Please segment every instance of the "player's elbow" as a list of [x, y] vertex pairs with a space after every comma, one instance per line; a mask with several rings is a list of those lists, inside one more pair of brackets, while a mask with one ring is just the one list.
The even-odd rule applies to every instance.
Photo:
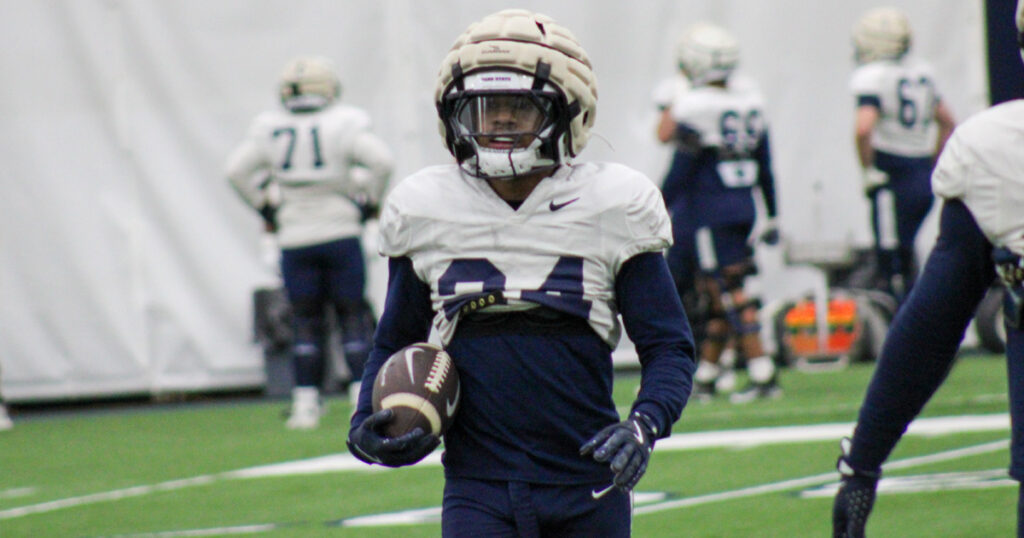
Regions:
[[671, 140], [674, 133], [674, 129], [666, 129], [659, 125], [656, 134], [657, 139], [662, 143], [667, 143]]
[[861, 106], [856, 110], [855, 125], [855, 136], [859, 142], [863, 138], [869, 139], [877, 123], [879, 115], [878, 109], [872, 106]]
[[955, 120], [951, 111], [942, 101], [938, 101], [935, 106], [934, 116], [940, 127], [951, 129], [955, 126]]
[[874, 124], [862, 123], [858, 123], [855, 128], [854, 133], [854, 138], [858, 145], [864, 144], [869, 146], [874, 128]]
[[663, 112], [658, 124], [656, 131], [656, 138], [662, 143], [668, 143], [674, 137], [676, 130], [676, 123], [670, 116], [668, 109], [665, 109]]

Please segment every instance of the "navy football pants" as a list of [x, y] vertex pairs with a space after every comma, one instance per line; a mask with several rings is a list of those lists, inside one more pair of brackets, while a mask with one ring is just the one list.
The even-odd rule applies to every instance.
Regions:
[[346, 362], [354, 380], [360, 379], [372, 339], [376, 321], [364, 297], [365, 283], [365, 267], [360, 238], [353, 237], [304, 247], [283, 249], [281, 262], [282, 274], [289, 301], [292, 307], [294, 332], [293, 355], [296, 384], [302, 386], [321, 386], [324, 376], [328, 331], [327, 308], [333, 307], [337, 316]]
[[[953, 365], [958, 349], [976, 309], [995, 277], [991, 245], [984, 237], [965, 205], [957, 200], [944, 202], [940, 220], [940, 233], [919, 280], [894, 319], [885, 340], [879, 361], [860, 411], [850, 456], [853, 467], [869, 470], [878, 468], [887, 458], [909, 424], [918, 414], [945, 379]], [[1012, 388], [1018, 392], [1024, 391], [1024, 381]]]
[[577, 485], [569, 486], [448, 478], [444, 490], [442, 524], [442, 537], [447, 538], [537, 538], [548, 537], [571, 538], [625, 538], [630, 536], [631, 516], [631, 496], [615, 488], [597, 499], [593, 498], [593, 491], [604, 489], [609, 484]]
[[[982, 234], [966, 206], [958, 200], [946, 201], [941, 212], [940, 234], [918, 282], [894, 320], [860, 412], [850, 457], [855, 468], [876, 469], [885, 461], [911, 421], [943, 382], [951, 369], [966, 328], [995, 276], [991, 245]], [[1010, 477], [1024, 482], [1024, 331], [1007, 327], [1006, 354], [1012, 431]], [[1018, 508], [1018, 536], [1024, 538], [1024, 491], [1019, 491]]]
[[915, 239], [933, 204], [933, 196], [930, 179], [932, 166], [931, 158], [904, 158], [879, 152], [876, 155], [876, 166], [890, 175], [889, 185], [874, 192], [870, 197], [872, 230], [874, 235], [876, 255], [878, 259], [880, 273], [890, 285], [896, 275], [902, 277], [902, 289], [889, 289], [902, 301], [916, 280]]

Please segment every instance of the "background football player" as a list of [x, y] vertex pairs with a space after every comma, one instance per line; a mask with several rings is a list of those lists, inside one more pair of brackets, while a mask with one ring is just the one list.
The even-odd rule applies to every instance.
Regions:
[[[776, 366], [762, 344], [758, 299], [744, 292], [744, 278], [756, 272], [751, 242], [761, 239], [773, 243], [778, 241], [775, 192], [763, 98], [752, 80], [733, 74], [739, 60], [739, 44], [727, 30], [703, 21], [686, 29], [678, 44], [677, 59], [692, 88], [678, 93], [662, 114], [657, 133], [660, 141], [675, 144], [673, 161], [661, 188], [671, 211], [676, 242], [668, 253], [678, 288], [684, 297], [692, 287], [701, 297], [701, 327], [700, 363], [695, 376], [695, 394], [703, 398], [710, 397], [723, 370], [718, 362], [731, 339], [746, 360], [750, 385], [730, 397], [734, 402], [746, 402], [759, 397], [775, 397], [781, 395]], [[756, 187], [761, 194], [766, 211], [760, 231], [753, 233], [759, 216], [753, 195]]]
[[[286, 425], [293, 429], [309, 429], [318, 426], [322, 411], [319, 391], [325, 376], [329, 308], [335, 309], [346, 362], [357, 387], [372, 340], [376, 319], [365, 297], [365, 269], [361, 238], [364, 220], [375, 212], [392, 170], [392, 158], [388, 147], [370, 131], [371, 120], [363, 110], [338, 101], [341, 89], [337, 69], [329, 59], [321, 57], [299, 57], [286, 64], [279, 87], [282, 108], [261, 113], [254, 120], [244, 141], [228, 158], [226, 176], [245, 202], [258, 211], [275, 231], [281, 251], [281, 270], [292, 312], [294, 328], [292, 355], [295, 383], [291, 413]], [[267, 177], [278, 194], [278, 200], [268, 199]]]
[[[548, 17], [522, 10], [505, 10], [473, 23], [457, 40], [441, 66], [435, 97], [443, 137], [457, 163], [426, 168], [400, 182], [387, 198], [382, 211], [380, 249], [389, 259], [389, 290], [348, 439], [353, 454], [367, 462], [393, 466], [415, 464], [438, 445], [438, 438], [418, 430], [397, 438], [384, 437], [380, 429], [393, 418], [389, 409], [372, 414], [370, 390], [377, 370], [390, 355], [409, 344], [427, 339], [432, 329], [455, 361], [461, 379], [461, 408], [445, 438], [443, 536], [629, 536], [631, 520], [631, 491], [643, 474], [656, 439], [668, 435], [688, 399], [694, 366], [692, 337], [662, 252], [671, 242], [670, 222], [657, 186], [644, 174], [615, 163], [572, 163], [584, 146], [595, 120], [597, 89], [588, 57], [571, 32]], [[613, 370], [611, 354], [621, 334], [619, 315], [640, 356], [642, 383], [626, 420], [620, 420], [612, 398]]]
[[[1012, 432], [1010, 476], [1020, 482], [1024, 477], [1024, 263], [1024, 150], [1019, 142], [1024, 135], [1024, 99], [1001, 104], [973, 116], [957, 128], [939, 158], [931, 182], [942, 201], [939, 236], [920, 277], [890, 328], [877, 366], [861, 408], [852, 440], [844, 440], [838, 466], [842, 479], [833, 507], [834, 537], [861, 537], [873, 503], [882, 465], [906, 429], [948, 375], [969, 322], [993, 280], [998, 279], [1006, 289], [1005, 313], [1010, 407]], [[1018, 536], [1024, 536], [1024, 491], [1018, 497]], [[1024, 0], [1017, 4], [1016, 23], [1019, 33], [1024, 37]]]
[[858, 159], [862, 169], [862, 187], [871, 204], [871, 223], [881, 288], [902, 302], [913, 283], [918, 269], [914, 246], [915, 238], [934, 201], [929, 179], [935, 156], [939, 153], [954, 127], [954, 117], [941, 99], [931, 67], [926, 62], [907, 56], [911, 43], [911, 31], [906, 13], [894, 7], [880, 7], [867, 11], [853, 28], [856, 67], [849, 84], [856, 99], [855, 142]]

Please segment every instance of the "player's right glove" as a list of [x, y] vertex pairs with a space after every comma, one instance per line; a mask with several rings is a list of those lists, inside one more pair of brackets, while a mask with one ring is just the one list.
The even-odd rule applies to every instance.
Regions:
[[759, 235], [758, 240], [763, 243], [770, 246], [774, 246], [778, 244], [780, 240], [780, 234], [777, 217], [769, 217], [764, 225], [763, 229], [759, 231]]
[[581, 457], [591, 455], [598, 462], [610, 462], [611, 470], [615, 473], [613, 485], [624, 491], [630, 491], [638, 482], [645, 472], [657, 433], [657, 429], [650, 417], [635, 411], [628, 419], [603, 429], [580, 448]]
[[360, 460], [370, 464], [378, 464], [390, 467], [397, 467], [415, 464], [432, 452], [440, 443], [440, 437], [425, 432], [419, 427], [399, 437], [387, 437], [382, 433], [383, 429], [394, 418], [392, 409], [384, 409], [369, 416], [356, 428], [350, 430], [347, 445], [351, 453]]
[[840, 487], [835, 497], [832, 516], [833, 520], [833, 538], [863, 538], [865, 534], [865, 526], [875, 500], [877, 486], [881, 473], [857, 470], [850, 464], [848, 459], [851, 443], [850, 438], [844, 438], [841, 442], [841, 454], [837, 461], [837, 469], [841, 475]]
[[265, 230], [269, 233], [275, 233], [277, 230], [277, 223], [276, 216], [278, 208], [277, 206], [270, 203], [267, 203], [258, 208], [258, 212], [263, 220]]
[[866, 196], [870, 196], [880, 188], [888, 185], [890, 179], [889, 174], [873, 166], [862, 169], [862, 185], [863, 191]]
[[360, 222], [365, 224], [368, 220], [379, 218], [380, 210], [379, 204], [366, 203], [359, 205], [360, 217]]

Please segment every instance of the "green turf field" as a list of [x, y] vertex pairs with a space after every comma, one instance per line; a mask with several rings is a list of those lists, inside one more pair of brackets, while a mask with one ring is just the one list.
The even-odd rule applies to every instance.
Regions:
[[[344, 445], [349, 408], [346, 400], [332, 399], [323, 427], [313, 432], [287, 432], [282, 423], [286, 402], [245, 399], [205, 399], [187, 404], [78, 407], [59, 411], [15, 407], [15, 429], [0, 433], [0, 537], [195, 536], [243, 536], [438, 537], [442, 468], [427, 461], [410, 469], [370, 471], [368, 466], [353, 466]], [[658, 445], [647, 474], [638, 487], [634, 537], [820, 537], [829, 535], [831, 499], [839, 426], [853, 421], [873, 365], [860, 363], [840, 372], [784, 372], [785, 398], [736, 407], [723, 400], [688, 407], [674, 434], [695, 434]], [[1002, 358], [972, 356], [962, 359], [925, 411], [924, 417], [970, 417], [960, 426], [996, 422], [996, 426], [966, 432], [907, 435], [894, 453], [885, 476], [909, 491], [881, 493], [868, 532], [879, 537], [979, 537], [1012, 536], [1015, 523], [1016, 484], [1006, 480], [1008, 430], [1000, 425], [1006, 409], [1005, 367]], [[744, 442], [783, 432], [774, 442], [742, 446], [706, 432], [750, 429]], [[626, 409], [639, 379], [635, 374], [622, 374], [616, 385], [617, 401]], [[263, 466], [326, 457], [299, 468]], [[361, 517], [409, 511], [400, 525], [394, 517]], [[789, 439], [796, 432], [813, 432], [810, 440]], [[697, 438], [708, 441], [701, 449], [686, 445]]]

